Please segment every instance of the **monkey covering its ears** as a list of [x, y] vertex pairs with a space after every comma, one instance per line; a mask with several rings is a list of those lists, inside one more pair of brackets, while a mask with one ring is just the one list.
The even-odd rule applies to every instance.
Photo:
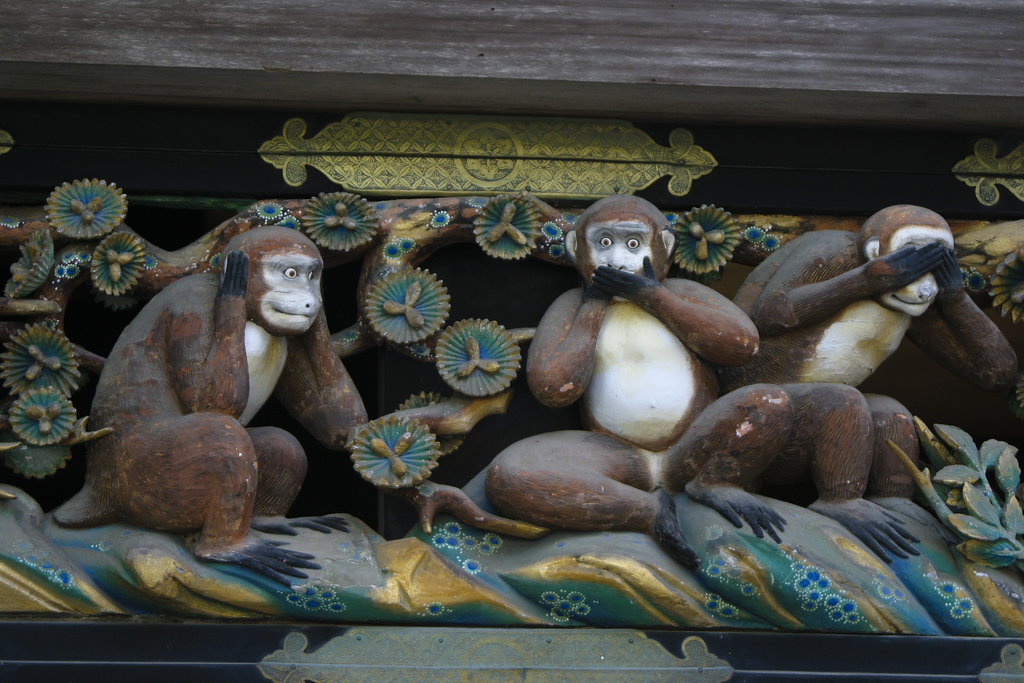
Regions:
[[91, 415], [92, 424], [115, 429], [113, 434], [89, 444], [85, 487], [53, 513], [58, 524], [69, 527], [90, 527], [119, 521], [159, 531], [178, 533], [201, 532], [194, 553], [202, 559], [244, 565], [286, 584], [287, 576], [306, 577], [298, 568], [318, 568], [307, 556], [249, 536], [252, 515], [283, 516], [299, 492], [307, 469], [303, 449], [292, 435], [275, 427], [246, 429], [245, 425], [272, 393], [324, 446], [341, 450], [350, 427], [366, 421], [366, 413], [354, 385], [334, 351], [321, 304], [320, 277], [323, 263], [315, 244], [295, 230], [269, 226], [234, 237], [226, 247], [222, 278], [213, 273], [190, 275], [170, 285], [149, 302], [119, 338], [100, 376]]

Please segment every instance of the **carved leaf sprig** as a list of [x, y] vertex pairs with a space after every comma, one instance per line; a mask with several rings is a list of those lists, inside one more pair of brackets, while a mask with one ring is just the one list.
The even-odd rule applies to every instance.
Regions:
[[449, 386], [462, 393], [473, 396], [493, 395], [507, 388], [520, 369], [521, 351], [511, 334], [496, 322], [479, 319], [461, 320], [445, 330], [438, 339], [435, 351], [437, 368], [442, 378]]
[[675, 256], [676, 263], [684, 270], [696, 276], [704, 276], [719, 271], [731, 257], [736, 246], [740, 242], [743, 233], [730, 213], [712, 205], [703, 205], [684, 214], [673, 227], [677, 234], [678, 238]]
[[42, 323], [35, 323], [17, 331], [5, 345], [6, 351], [0, 355], [0, 373], [4, 386], [17, 395], [34, 388], [51, 387], [67, 397], [78, 388], [77, 380], [80, 376], [78, 360], [70, 341], [62, 332]]
[[[1017, 449], [1002, 441], [988, 440], [978, 447], [967, 433], [958, 428], [945, 425], [935, 425], [936, 436], [919, 418], [915, 421], [924, 453], [937, 470], [933, 476], [928, 468], [919, 470], [904, 452], [890, 441], [890, 446], [903, 463], [935, 513], [963, 541], [956, 547], [969, 560], [993, 567], [1003, 567], [1015, 564], [1024, 570], [1024, 543], [1020, 537], [1024, 532], [1024, 516], [1018, 491], [1020, 484], [1021, 472], [1016, 456]], [[996, 483], [995, 490], [989, 481]]]
[[353, 429], [346, 445], [358, 472], [377, 487], [396, 488], [414, 486], [423, 481], [436, 466], [440, 451], [436, 438], [424, 424], [415, 419], [407, 417], [401, 418], [392, 415], [369, 422]]
[[78, 180], [56, 187], [49, 197], [45, 208], [48, 222], [57, 231], [72, 238], [85, 239], [92, 239], [108, 233], [122, 223], [127, 210], [127, 201], [123, 192], [115, 185], [94, 178]]
[[430, 272], [418, 269], [396, 271], [382, 278], [367, 291], [365, 309], [366, 317], [372, 329], [383, 338], [401, 344], [419, 341], [435, 333], [446, 321], [450, 307], [450, 298], [443, 284]]
[[349, 251], [370, 242], [379, 230], [379, 219], [376, 211], [365, 199], [355, 194], [345, 192], [322, 193], [310, 199], [301, 218], [301, 225], [304, 231], [319, 245], [328, 249], [340, 251]]
[[1024, 315], [1024, 247], [1007, 255], [1003, 261], [998, 264], [992, 277], [990, 294], [993, 298], [993, 306], [999, 309], [1004, 316], [1009, 316], [1016, 324]]
[[478, 244], [488, 255], [496, 258], [513, 260], [525, 257], [537, 246], [536, 241], [540, 234], [540, 212], [528, 196], [515, 196], [503, 195], [492, 198], [480, 210], [479, 214], [474, 221], [474, 233]]
[[54, 247], [52, 237], [48, 230], [36, 230], [31, 233], [27, 241], [20, 246], [21, 258], [10, 266], [11, 278], [5, 285], [5, 296], [15, 298], [25, 297], [35, 291], [47, 280], [55, 263]]
[[119, 296], [130, 290], [137, 282], [146, 264], [146, 250], [140, 240], [129, 232], [120, 232], [112, 234], [99, 243], [92, 255], [90, 271], [92, 283], [97, 290], [110, 296]]

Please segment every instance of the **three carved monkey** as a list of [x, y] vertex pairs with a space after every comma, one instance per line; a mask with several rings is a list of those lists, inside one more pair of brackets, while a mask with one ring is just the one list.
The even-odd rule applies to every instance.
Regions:
[[[691, 568], [699, 561], [682, 537], [671, 493], [684, 491], [734, 522], [778, 540], [786, 522], [749, 491], [762, 482], [811, 475], [821, 496], [811, 507], [843, 523], [882, 557], [916, 552], [895, 514], [862, 499], [864, 492], [901, 511], [913, 488], [883, 443], [888, 437], [916, 456], [917, 445], [908, 411], [890, 398], [864, 396], [854, 388], [907, 336], [951, 370], [986, 389], [999, 389], [1013, 382], [1017, 360], [1007, 341], [965, 294], [951, 249], [952, 237], [942, 217], [918, 207], [893, 207], [871, 217], [859, 235], [819, 231], [793, 241], [757, 267], [732, 302], [693, 281], [667, 277], [675, 238], [659, 209], [637, 197], [609, 197], [584, 211], [565, 243], [584, 285], [557, 298], [539, 323], [526, 368], [531, 391], [545, 405], [564, 406], [581, 399], [587, 431], [556, 432], [523, 439], [499, 454], [487, 473], [487, 495], [499, 512], [543, 527], [570, 530], [631, 530], [649, 533], [676, 559]], [[79, 527], [122, 521], [166, 532], [202, 531], [194, 552], [203, 559], [247, 565], [281, 582], [315, 565], [305, 556], [248, 534], [253, 516], [285, 514], [307, 471], [303, 450], [292, 436], [277, 428], [245, 429], [245, 425], [272, 393], [326, 446], [340, 450], [351, 427], [367, 420], [365, 410], [332, 346], [321, 306], [319, 279], [322, 263], [316, 246], [293, 230], [265, 228], [238, 236], [227, 247], [223, 279], [210, 274], [180, 279], [151, 301], [122, 334], [101, 376], [92, 413], [93, 426], [116, 425], [116, 433], [89, 445], [86, 487], [54, 513], [58, 524]]]

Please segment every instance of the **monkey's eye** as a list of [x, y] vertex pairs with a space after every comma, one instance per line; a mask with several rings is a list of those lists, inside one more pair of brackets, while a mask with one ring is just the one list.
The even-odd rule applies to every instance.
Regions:
[[605, 237], [601, 239], [600, 244], [601, 246], [606, 248], [611, 246], [612, 244], [612, 239], [609, 237]]
[[640, 245], [639, 239], [632, 238], [627, 241], [627, 247], [630, 249], [637, 249]]
[[298, 271], [294, 268], [289, 267], [284, 272], [285, 277], [289, 279], [294, 279], [298, 275]]

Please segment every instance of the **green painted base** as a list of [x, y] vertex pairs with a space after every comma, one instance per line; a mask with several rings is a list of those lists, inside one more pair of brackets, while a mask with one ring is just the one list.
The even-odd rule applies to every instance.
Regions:
[[755, 537], [748, 528], [736, 529], [715, 512], [680, 496], [677, 500], [684, 533], [703, 561], [695, 573], [680, 567], [645, 535], [634, 533], [555, 533], [533, 542], [482, 532], [452, 520], [439, 520], [430, 536], [418, 530], [408, 538], [387, 542], [353, 517], [348, 532], [321, 533], [303, 528], [296, 537], [273, 537], [314, 556], [323, 568], [287, 587], [242, 568], [198, 561], [189, 550], [188, 539], [115, 524], [88, 530], [63, 530], [41, 515], [37, 504], [15, 488], [2, 487], [18, 498], [0, 503], [0, 605], [7, 614], [150, 615], [359, 623], [590, 626], [640, 628], [748, 629], [937, 635], [1024, 636], [1024, 581], [1016, 569], [996, 570], [965, 561], [944, 539], [943, 531], [925, 516], [906, 524], [920, 539], [921, 555], [889, 564], [878, 559], [838, 524], [807, 510], [776, 501], [768, 502], [789, 521], [781, 543]]

